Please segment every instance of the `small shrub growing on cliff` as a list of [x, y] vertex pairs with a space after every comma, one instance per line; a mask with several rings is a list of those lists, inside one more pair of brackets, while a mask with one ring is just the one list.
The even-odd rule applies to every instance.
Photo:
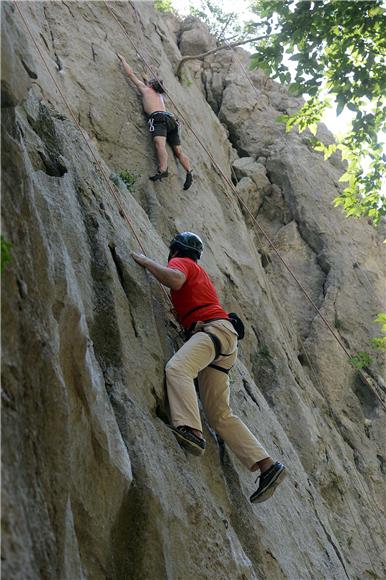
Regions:
[[172, 0], [155, 0], [154, 2], [154, 6], [157, 11], [166, 13], [170, 13], [174, 12], [174, 9], [172, 5]]
[[3, 271], [5, 267], [9, 262], [11, 258], [10, 252], [12, 245], [11, 243], [6, 241], [2, 235], [1, 236], [1, 272]]
[[270, 353], [269, 349], [267, 345], [263, 344], [260, 348], [258, 352], [258, 355], [267, 360], [271, 360], [272, 357]]
[[336, 318], [335, 317], [334, 324], [335, 328], [338, 330], [344, 329], [343, 328], [343, 323], [340, 319]]
[[136, 175], [131, 173], [127, 170], [124, 170], [119, 173], [119, 176], [125, 184], [128, 190], [132, 193], [134, 192], [136, 180], [137, 180], [137, 176]]
[[358, 369], [359, 370], [366, 367], [370, 365], [372, 361], [372, 359], [368, 353], [366, 352], [360, 351], [355, 355], [350, 357], [350, 362], [354, 368]]

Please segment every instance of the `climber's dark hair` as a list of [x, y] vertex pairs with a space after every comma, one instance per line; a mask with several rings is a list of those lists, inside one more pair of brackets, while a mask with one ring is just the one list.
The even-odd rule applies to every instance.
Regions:
[[165, 93], [163, 82], [161, 79], [153, 78], [148, 81], [148, 85], [152, 87], [156, 92], [161, 94]]

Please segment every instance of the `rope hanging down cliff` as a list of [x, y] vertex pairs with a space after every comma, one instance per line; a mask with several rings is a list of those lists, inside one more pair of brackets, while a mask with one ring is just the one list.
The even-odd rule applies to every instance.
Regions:
[[[12, 0], [17, 9], [27, 31], [48, 73], [60, 95], [71, 116], [79, 130], [98, 168], [110, 191], [117, 203], [120, 214], [126, 221], [136, 240], [143, 254], [146, 255], [145, 250], [137, 233], [115, 189], [89, 143], [83, 129], [80, 124], [67, 100], [51, 72], [49, 67], [20, 9], [16, 0]], [[158, 283], [165, 298], [170, 307], [170, 311], [174, 315], [173, 306], [169, 295], [163, 285], [158, 282]]]
[[[350, 360], [352, 359], [352, 355], [346, 347], [342, 340], [336, 333], [329, 322], [322, 313], [304, 287], [280, 253], [275, 244], [270, 238], [241, 197], [235, 186], [215, 160], [213, 156], [189, 122], [181, 110], [176, 104], [165, 87], [165, 92], [180, 117], [209, 157], [215, 169], [232, 191], [249, 216], [256, 227], [264, 237], [281, 262], [284, 266], [321, 319], [329, 331]], [[157, 73], [146, 60], [130, 37], [124, 26], [117, 16], [112, 8], [103, 0], [107, 9], [122, 29], [129, 42], [146, 67], [151, 73], [154, 78], [159, 79]], [[361, 372], [361, 377], [368, 386], [374, 393], [380, 402], [385, 411], [386, 405], [376, 389], [370, 384], [366, 376]], [[233, 201], [233, 197], [225, 190], [225, 194], [230, 201]]]

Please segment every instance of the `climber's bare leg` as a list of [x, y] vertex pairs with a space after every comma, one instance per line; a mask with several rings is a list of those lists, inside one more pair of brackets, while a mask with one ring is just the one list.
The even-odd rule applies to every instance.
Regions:
[[153, 139], [155, 149], [158, 161], [158, 167], [161, 174], [167, 170], [168, 162], [168, 157], [166, 149], [166, 137], [162, 136], [155, 136]]
[[180, 145], [173, 145], [172, 147], [175, 155], [179, 160], [182, 166], [186, 172], [186, 177], [185, 182], [183, 188], [185, 190], [189, 189], [192, 184], [193, 178], [188, 157], [183, 153]]
[[179, 160], [182, 166], [185, 170], [186, 172], [190, 172], [191, 170], [189, 160], [187, 156], [182, 152], [182, 149], [180, 145], [174, 145], [173, 147], [173, 151], [175, 155]]

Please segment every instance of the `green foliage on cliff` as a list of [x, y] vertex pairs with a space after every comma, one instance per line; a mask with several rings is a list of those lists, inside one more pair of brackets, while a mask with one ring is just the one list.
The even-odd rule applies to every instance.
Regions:
[[154, 6], [156, 10], [160, 12], [171, 13], [175, 12], [174, 8], [172, 4], [172, 0], [154, 0]]
[[[315, 2], [292, 0], [256, 0], [252, 10], [260, 17], [254, 27], [270, 36], [257, 45], [252, 66], [264, 69], [267, 73], [285, 83], [290, 83], [290, 91], [309, 95], [310, 99], [298, 113], [282, 118], [289, 129], [297, 125], [300, 131], [307, 127], [314, 133], [328, 103], [328, 95], [334, 98], [337, 116], [346, 108], [353, 113], [352, 129], [337, 144], [348, 164], [347, 170], [342, 179], [346, 184], [345, 191], [335, 199], [335, 205], [343, 205], [347, 215], [356, 217], [369, 216], [375, 224], [386, 212], [386, 199], [381, 193], [386, 157], [383, 151], [381, 132], [386, 130], [386, 69], [385, 65], [386, 47], [386, 28], [385, 6], [382, 0], [344, 2], [339, 0], [319, 0]], [[316, 142], [316, 147], [328, 157], [335, 149]], [[288, 58], [296, 69], [291, 73]]]
[[124, 170], [119, 173], [119, 176], [125, 184], [128, 190], [132, 193], [133, 193], [135, 188], [135, 184], [137, 180], [137, 176], [127, 170]]
[[372, 359], [368, 353], [366, 352], [360, 351], [355, 355], [350, 357], [350, 362], [354, 368], [358, 369], [359, 370], [364, 368], [370, 365], [372, 361]]
[[11, 258], [10, 250], [11, 250], [12, 245], [11, 243], [6, 241], [2, 235], [1, 235], [0, 239], [1, 249], [1, 265], [0, 269], [2, 273], [5, 267], [9, 262]]
[[371, 339], [371, 343], [374, 349], [385, 349], [386, 351], [386, 313], [381, 313], [376, 317], [377, 318], [373, 321], [381, 325], [380, 332], [381, 330], [382, 335]]
[[272, 358], [271, 354], [267, 345], [263, 344], [260, 348], [258, 352], [258, 355], [264, 359], [270, 361]]

